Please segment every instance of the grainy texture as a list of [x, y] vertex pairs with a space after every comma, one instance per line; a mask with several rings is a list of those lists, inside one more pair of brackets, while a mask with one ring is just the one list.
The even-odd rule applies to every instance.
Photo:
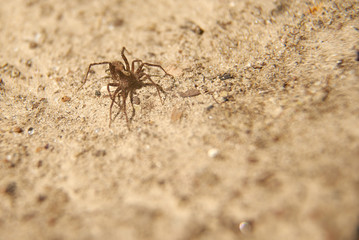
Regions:
[[[359, 2], [354, 0], [302, 1], [155, 0], [123, 1], [119, 0], [95, 1], [14, 0], [0, 2], [0, 239], [87, 239], [296, 239], [354, 240], [359, 221], [359, 64], [357, 60], [359, 47]], [[160, 102], [155, 89], [140, 91], [136, 98], [135, 113], [130, 132], [120, 115], [108, 129], [108, 109], [111, 101], [103, 90], [110, 79], [104, 79], [105, 66], [94, 69], [90, 79], [96, 79], [77, 92], [89, 64], [93, 62], [120, 59], [122, 45], [130, 50], [129, 58], [161, 64], [176, 80], [155, 79], [167, 93], [163, 106]], [[178, 94], [196, 88], [201, 94], [194, 97], [181, 98]]]

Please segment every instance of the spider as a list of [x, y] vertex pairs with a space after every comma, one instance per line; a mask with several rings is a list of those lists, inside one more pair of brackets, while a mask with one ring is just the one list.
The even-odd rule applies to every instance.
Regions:
[[[79, 90], [83, 87], [87, 80], [91, 67], [98, 65], [109, 65], [109, 69], [105, 71], [110, 73], [109, 74], [108, 78], [112, 78], [113, 82], [107, 84], [107, 90], [109, 94], [111, 101], [109, 117], [110, 117], [109, 126], [111, 128], [112, 118], [112, 108], [115, 102], [119, 107], [121, 112], [121, 108], [125, 116], [128, 129], [130, 129], [129, 122], [126, 109], [126, 100], [129, 94], [132, 108], [132, 114], [131, 121], [135, 114], [135, 110], [133, 104], [133, 99], [135, 91], [144, 87], [151, 86], [155, 87], [162, 104], [163, 102], [160, 92], [165, 93], [162, 87], [151, 79], [151, 75], [145, 72], [145, 67], [156, 67], [162, 70], [166, 74], [162, 77], [169, 76], [174, 79], [174, 77], [166, 72], [161, 65], [144, 62], [138, 59], [132, 61], [131, 66], [125, 55], [126, 48], [123, 46], [121, 54], [124, 64], [120, 61], [114, 61], [110, 62], [108, 61], [95, 63], [91, 63], [88, 68], [87, 72], [82, 85], [77, 89]], [[112, 94], [109, 87], [116, 87], [116, 89]], [[138, 65], [136, 70], [135, 65]], [[118, 101], [115, 99], [118, 98]], [[144, 81], [149, 80], [146, 82]]]

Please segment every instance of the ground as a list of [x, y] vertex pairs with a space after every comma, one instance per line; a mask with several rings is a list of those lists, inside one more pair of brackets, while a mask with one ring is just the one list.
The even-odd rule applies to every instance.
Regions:
[[[89, 239], [291, 239], [358, 240], [359, 216], [359, 2], [354, 0], [295, 1], [237, 0], [146, 0], [69, 1], [15, 0], [1, 2], [0, 19], [0, 239]], [[85, 85], [80, 89], [89, 64], [95, 62], [121, 60], [121, 50], [125, 45], [129, 61], [137, 59], [161, 65], [175, 78], [163, 77], [154, 68], [146, 69], [164, 89], [163, 104], [154, 87], [140, 88], [135, 97], [135, 115], [127, 128], [126, 120], [115, 103], [114, 114], [119, 113], [109, 128], [109, 110], [111, 102], [105, 85], [113, 80], [107, 79], [106, 66], [94, 66]], [[127, 101], [129, 117], [132, 106]]]

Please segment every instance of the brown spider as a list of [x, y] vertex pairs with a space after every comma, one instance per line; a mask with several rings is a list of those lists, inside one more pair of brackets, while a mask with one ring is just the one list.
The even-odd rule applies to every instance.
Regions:
[[[112, 118], [112, 108], [115, 102], [123, 112], [125, 116], [128, 129], [129, 127], [129, 122], [126, 109], [126, 100], [129, 94], [130, 96], [130, 102], [132, 106], [132, 113], [131, 120], [135, 114], [135, 110], [133, 104], [133, 98], [135, 90], [140, 89], [147, 86], [152, 86], [156, 87], [157, 92], [162, 104], [164, 104], [159, 91], [165, 93], [161, 86], [157, 84], [151, 79], [151, 75], [145, 72], [145, 66], [150, 67], [156, 67], [160, 69], [166, 74], [162, 77], [169, 76], [173, 78], [173, 76], [167, 73], [160, 65], [143, 62], [142, 60], [137, 59], [132, 61], [131, 68], [127, 59], [124, 52], [127, 51], [126, 47], [122, 47], [121, 55], [124, 61], [125, 65], [120, 61], [92, 63], [89, 66], [83, 83], [78, 90], [82, 88], [85, 83], [86, 83], [89, 72], [92, 66], [98, 65], [109, 64], [109, 69], [105, 70], [110, 72], [110, 76], [107, 78], [111, 78], [114, 82], [107, 84], [107, 91], [109, 92], [109, 96], [111, 100], [110, 110], [109, 117], [110, 115], [109, 127], [111, 126]], [[109, 87], [117, 87], [113, 94], [112, 94]], [[137, 63], [138, 67], [135, 70], [135, 65]], [[116, 97], [118, 97], [118, 101], [116, 101]], [[146, 79], [150, 82], [145, 82]], [[122, 103], [120, 102], [122, 97]]]

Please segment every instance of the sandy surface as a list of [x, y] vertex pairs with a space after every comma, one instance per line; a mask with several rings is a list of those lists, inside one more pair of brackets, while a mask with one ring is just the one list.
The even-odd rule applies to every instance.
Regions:
[[[4, 0], [0, 2], [0, 240], [25, 239], [248, 239], [294, 239], [357, 240], [359, 217], [359, 4], [356, 0], [308, 1], [147, 0], [129, 1], [113, 0], [104, 1]], [[109, 129], [109, 110], [111, 101], [105, 88], [108, 81], [105, 66], [95, 66], [90, 73], [88, 82], [78, 91], [90, 62], [121, 60], [121, 50], [124, 45], [128, 49], [127, 58], [160, 64], [176, 78], [153, 77], [167, 92], [162, 105], [155, 88], [148, 87], [137, 91], [134, 108], [137, 112], [128, 129], [123, 114], [119, 114]], [[159, 75], [154, 69], [146, 69], [149, 73]], [[132, 108], [128, 103], [128, 116]], [[114, 114], [120, 111], [116, 105]]]

